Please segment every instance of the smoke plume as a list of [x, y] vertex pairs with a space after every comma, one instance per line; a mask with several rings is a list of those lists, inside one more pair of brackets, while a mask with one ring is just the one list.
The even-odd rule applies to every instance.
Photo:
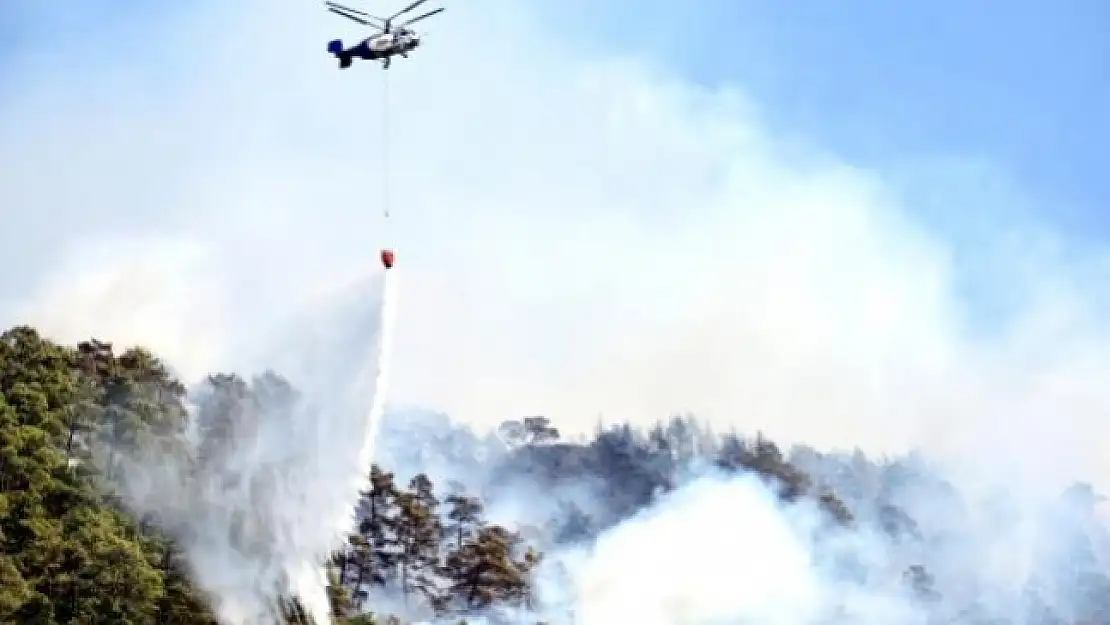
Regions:
[[[372, 291], [364, 285], [345, 293], [349, 301], [324, 307], [326, 312], [295, 324], [306, 349], [298, 349], [296, 341], [286, 342], [284, 360], [302, 364], [292, 372], [297, 391], [270, 375], [257, 376], [251, 383], [261, 403], [233, 407], [233, 421], [215, 424], [205, 408], [219, 380], [200, 385], [193, 394], [195, 429], [191, 444], [181, 454], [131, 456], [117, 484], [127, 504], [139, 514], [152, 518], [177, 541], [198, 584], [211, 595], [219, 617], [228, 625], [271, 625], [282, 611], [281, 599], [296, 597], [318, 624], [331, 622], [323, 565], [330, 554], [343, 544], [353, 525], [353, 511], [370, 468], [375, 436], [384, 407], [396, 298], [396, 276], [390, 271]], [[227, 420], [227, 405], [215, 411]]]

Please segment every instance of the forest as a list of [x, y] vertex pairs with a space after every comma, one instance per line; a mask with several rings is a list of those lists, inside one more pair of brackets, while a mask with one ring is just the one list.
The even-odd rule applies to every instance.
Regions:
[[[400, 622], [393, 607], [415, 605], [442, 621], [456, 623], [506, 605], [518, 614], [538, 615], [545, 599], [532, 574], [548, 555], [569, 545], [588, 545], [701, 472], [759, 476], [783, 502], [809, 502], [824, 521], [816, 532], [870, 532], [880, 537], [885, 551], [882, 567], [830, 548], [828, 557], [841, 576], [864, 588], [876, 578], [895, 579], [931, 624], [1110, 624], [1110, 584], [1104, 565], [1110, 538], [1097, 516], [1098, 494], [1081, 482], [1070, 487], [1044, 515], [1053, 548], [1039, 551], [1030, 573], [1011, 586], [990, 586], [973, 566], [954, 566], [987, 515], [996, 528], [1015, 518], [1014, 499], [1003, 490], [975, 500], [917, 457], [870, 459], [861, 453], [825, 454], [803, 447], [784, 450], [758, 434], [714, 433], [690, 416], [670, 416], [644, 432], [630, 426], [601, 427], [588, 439], [565, 440], [554, 423], [539, 415], [508, 420], [494, 433], [480, 435], [442, 415], [408, 411], [387, 416], [380, 451], [355, 511], [356, 528], [328, 563], [329, 599], [340, 624]], [[233, 374], [212, 374], [196, 410], [189, 410], [190, 392], [155, 355], [141, 348], [118, 349], [95, 339], [71, 347], [50, 341], [29, 327], [14, 327], [0, 337], [0, 623], [111, 625], [216, 625], [209, 599], [195, 584], [184, 556], [158, 518], [136, 517], [109, 485], [124, 453], [137, 448], [168, 450], [199, 431], [201, 443], [192, 471], [218, 466], [250, 419], [266, 413], [244, 409], [249, 406], [280, 406], [296, 395], [289, 383], [273, 372], [248, 380]], [[545, 494], [529, 518], [498, 513], [500, 503], [521, 492]], [[281, 617], [290, 624], [307, 620], [297, 597], [287, 597]], [[827, 623], [851, 622], [844, 614], [829, 614]]]

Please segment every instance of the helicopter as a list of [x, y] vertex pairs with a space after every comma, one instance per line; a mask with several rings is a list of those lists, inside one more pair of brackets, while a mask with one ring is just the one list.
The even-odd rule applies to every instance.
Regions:
[[420, 45], [421, 37], [407, 26], [443, 11], [445, 8], [439, 8], [407, 20], [395, 26], [393, 20], [423, 4], [426, 0], [417, 0], [388, 18], [383, 19], [359, 10], [326, 0], [325, 4], [329, 11], [345, 17], [361, 24], [375, 28], [381, 31], [346, 49], [340, 39], [333, 40], [328, 43], [327, 51], [338, 59], [340, 69], [345, 69], [351, 66], [355, 58], [367, 60], [382, 60], [382, 69], [388, 69], [393, 56], [408, 58], [408, 53]]

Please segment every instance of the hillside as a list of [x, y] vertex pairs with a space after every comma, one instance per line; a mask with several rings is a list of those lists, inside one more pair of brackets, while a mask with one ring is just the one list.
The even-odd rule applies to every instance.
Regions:
[[[859, 622], [859, 596], [899, 597], [915, 612], [873, 622], [1110, 624], [1110, 583], [1100, 562], [1110, 537], [1095, 516], [1096, 494], [1079, 483], [1047, 510], [1037, 510], [1029, 551], [1010, 541], [1006, 528], [1029, 527], [1030, 513], [1002, 490], [984, 499], [947, 481], [919, 458], [872, 460], [862, 455], [826, 455], [804, 448], [785, 451], [764, 438], [713, 434], [692, 418], [673, 418], [646, 432], [626, 426], [600, 430], [587, 442], [562, 441], [556, 425], [539, 416], [503, 424], [497, 437], [481, 437], [437, 414], [391, 414], [383, 429], [378, 463], [367, 477], [356, 530], [329, 566], [332, 609], [347, 623], [375, 622], [367, 613], [423, 614], [455, 622], [472, 614], [529, 622], [574, 609], [576, 600], [559, 597], [556, 573], [575, 575], [562, 554], [591, 547], [662, 502], [700, 476], [757, 476], [773, 490], [783, 511], [807, 510], [804, 541], [824, 579], [835, 579], [844, 592], [834, 604], [823, 605], [820, 622]], [[299, 400], [295, 389], [274, 372], [248, 380], [231, 374], [213, 374], [193, 398], [154, 353], [92, 341], [74, 347], [55, 344], [25, 326], [6, 331], [0, 344], [0, 623], [213, 625], [208, 597], [193, 583], [189, 563], [172, 538], [181, 532], [154, 515], [136, 519], [116, 494], [121, 468], [133, 451], [179, 457], [191, 448], [187, 469], [202, 476], [218, 467], [246, 429]], [[1032, 557], [1004, 583], [987, 571], [990, 554], [1010, 550]], [[234, 542], [246, 551], [285, 538], [266, 534], [265, 527], [243, 524]], [[648, 552], [632, 566], [665, 581], [682, 574]], [[774, 563], [718, 560], [719, 576], [738, 576], [740, 567], [758, 572]], [[289, 623], [305, 619], [294, 596], [283, 605]], [[691, 544], [698, 537], [671, 532], [665, 541]]]

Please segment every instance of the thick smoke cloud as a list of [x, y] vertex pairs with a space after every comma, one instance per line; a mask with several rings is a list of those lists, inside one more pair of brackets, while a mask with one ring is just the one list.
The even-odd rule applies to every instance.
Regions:
[[[843, 501], [853, 518], [846, 524], [835, 520], [817, 499], [818, 488], [799, 500], [783, 500], [783, 484], [756, 478], [780, 461], [767, 456], [739, 473], [714, 468], [712, 458], [728, 458], [728, 436], [690, 458], [689, 435], [705, 436], [672, 424], [653, 434], [611, 431], [586, 444], [555, 443], [490, 452], [489, 443], [463, 427], [451, 430], [435, 415], [408, 413], [387, 418], [383, 441], [383, 462], [410, 471], [454, 465], [448, 474], [465, 481], [495, 509], [516, 511], [498, 520], [528, 533], [547, 555], [535, 578], [538, 596], [534, 612], [526, 614], [504, 609], [481, 615], [491, 622], [609, 623], [619, 619], [652, 623], [712, 625], [770, 621], [795, 625], [848, 623], [917, 625], [930, 622], [1041, 625], [1052, 622], [1104, 622], [1110, 536], [1100, 518], [1098, 498], [1082, 483], [1048, 497], [1035, 496], [1020, 480], [970, 481], [918, 456], [867, 459], [862, 455], [825, 455], [801, 446], [784, 458]], [[419, 459], [408, 453], [410, 435], [432, 425], [441, 436], [425, 438]]]
[[[757, 622], [786, 625], [809, 622], [817, 616], [813, 609], [821, 603], [821, 587], [812, 557], [803, 538], [791, 530], [771, 491], [753, 478], [728, 479], [713, 477], [700, 479], [600, 537], [592, 553], [576, 576], [578, 623], [596, 625], [625, 621], [657, 625]], [[682, 572], [674, 577], [657, 575], [659, 569]], [[641, 567], [629, 566], [639, 560]]]

